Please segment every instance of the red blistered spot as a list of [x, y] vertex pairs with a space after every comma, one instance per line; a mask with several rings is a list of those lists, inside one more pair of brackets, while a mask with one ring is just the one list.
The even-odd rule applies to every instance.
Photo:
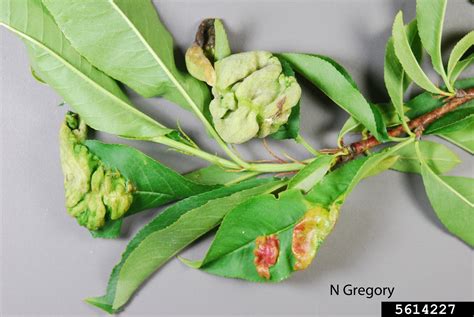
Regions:
[[254, 251], [255, 256], [254, 261], [258, 275], [266, 279], [270, 279], [270, 273], [269, 268], [275, 264], [278, 258], [279, 252], [279, 238], [275, 235], [268, 236], [260, 236], [256, 238], [255, 243], [256, 245]]
[[299, 223], [295, 225], [293, 232], [292, 245], [292, 252], [296, 259], [296, 263], [294, 265], [294, 270], [303, 270], [309, 266], [316, 254], [318, 244], [318, 240], [322, 238], [326, 235], [330, 225], [328, 217], [328, 213], [326, 209], [320, 207], [316, 207], [307, 211], [303, 218]]

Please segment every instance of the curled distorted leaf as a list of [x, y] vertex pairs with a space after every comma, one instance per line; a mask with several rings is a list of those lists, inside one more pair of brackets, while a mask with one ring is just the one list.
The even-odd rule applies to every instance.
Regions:
[[292, 108], [297, 105], [301, 95], [301, 89], [293, 76], [287, 76], [282, 73], [282, 67], [280, 61], [269, 52], [257, 51], [231, 55], [215, 63], [216, 79], [216, 84], [213, 88], [214, 98], [209, 106], [216, 129], [223, 139], [230, 143], [243, 143], [254, 137], [264, 137], [275, 132], [288, 121]]
[[117, 171], [106, 167], [83, 143], [87, 134], [87, 125], [76, 114], [68, 113], [60, 131], [60, 145], [61, 163], [64, 175], [64, 181], [66, 200], [66, 207], [69, 214], [77, 219], [80, 225], [86, 226], [89, 230], [97, 230], [103, 226], [107, 218], [114, 220], [123, 216], [131, 206], [133, 199], [132, 193], [134, 189], [130, 182]]
[[213, 184], [206, 185], [198, 183], [179, 174], [133, 148], [124, 145], [108, 144], [86, 139], [87, 133], [87, 127], [85, 123], [77, 114], [68, 113], [60, 131], [60, 139], [61, 161], [65, 179], [66, 203], [68, 212], [78, 219], [79, 223], [90, 229], [95, 237], [113, 238], [119, 236], [121, 225], [121, 218], [140, 211], [156, 207], [171, 201], [184, 198], [216, 188]]

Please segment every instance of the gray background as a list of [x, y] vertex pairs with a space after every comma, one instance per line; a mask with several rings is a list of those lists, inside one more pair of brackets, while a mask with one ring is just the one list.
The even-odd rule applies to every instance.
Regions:
[[[380, 298], [329, 296], [329, 285], [351, 283], [358, 286], [395, 286], [394, 300], [473, 300], [473, 251], [443, 229], [431, 210], [419, 177], [390, 171], [362, 182], [347, 200], [335, 230], [321, 249], [317, 260], [309, 269], [280, 284], [267, 285], [220, 278], [190, 269], [173, 259], [151, 279], [126, 309], [125, 316], [168, 315], [174, 314], [227, 315], [307, 315], [318, 316], [341, 315], [379, 315]], [[1, 134], [1, 312], [6, 316], [24, 315], [99, 316], [104, 314], [80, 301], [84, 298], [103, 294], [109, 274], [131, 236], [158, 211], [148, 212], [128, 219], [124, 238], [114, 241], [93, 239], [65, 211], [57, 138], [58, 130], [66, 109], [58, 106], [62, 99], [48, 87], [37, 82], [30, 76], [28, 58], [20, 39], [1, 29]], [[331, 55], [348, 69], [368, 98], [374, 101], [386, 101], [383, 83], [383, 62], [384, 48], [396, 11], [405, 10], [405, 21], [414, 16], [414, 1], [367, 0], [341, 1], [217, 1], [167, 0], [156, 2], [161, 16], [182, 51], [191, 42], [197, 25], [202, 18], [216, 16], [225, 19], [234, 51], [261, 49], [276, 51], [302, 51]], [[337, 131], [347, 116], [318, 92], [305, 84], [302, 114], [303, 135], [317, 147], [334, 146]], [[200, 124], [188, 113], [159, 99], [144, 100], [134, 97], [136, 105], [173, 127], [177, 119], [197, 140], [206, 140]], [[447, 48], [461, 35], [474, 28], [474, 7], [464, 0], [450, 0], [448, 7], [444, 41]], [[134, 143], [141, 149], [171, 167], [184, 172], [203, 166], [203, 162], [185, 157], [154, 144]], [[474, 176], [472, 158], [463, 151], [449, 145], [464, 160], [449, 174]], [[250, 159], [264, 156], [261, 142], [255, 142], [239, 148]], [[305, 153], [291, 142], [283, 142], [284, 149], [301, 159]], [[185, 253], [190, 258], [203, 254], [207, 240]], [[108, 141], [125, 142], [109, 136], [99, 135]], [[214, 145], [209, 141], [202, 143], [209, 149]]]

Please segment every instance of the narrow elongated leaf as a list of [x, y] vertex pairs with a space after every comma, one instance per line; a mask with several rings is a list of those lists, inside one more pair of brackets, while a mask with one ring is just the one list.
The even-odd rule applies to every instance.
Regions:
[[452, 131], [445, 131], [442, 129], [435, 134], [445, 139], [467, 151], [471, 154], [474, 154], [474, 118], [472, 118], [464, 128]]
[[[436, 174], [441, 174], [446, 173], [461, 162], [457, 155], [444, 145], [438, 143], [427, 141], [420, 141], [419, 146], [421, 154], [428, 165]], [[420, 161], [416, 152], [415, 146], [414, 142], [400, 150], [395, 154], [399, 156], [398, 160], [392, 165], [391, 169], [403, 172], [416, 173], [421, 173], [420, 166]]]
[[160, 20], [151, 1], [147, 0], [72, 0], [68, 1], [58, 0], [42, 0], [65, 35], [77, 50], [97, 67], [116, 79], [126, 84], [145, 97], [161, 96], [186, 108], [195, 106], [202, 110], [209, 97], [209, 92], [205, 84], [186, 74], [182, 73], [176, 68], [173, 52], [173, 39]]
[[447, 0], [416, 0], [416, 9], [417, 21], [420, 37], [424, 47], [428, 53], [430, 55], [433, 67], [437, 73], [441, 75], [446, 84], [449, 85], [449, 83], [443, 64], [441, 52], [441, 41], [445, 14], [447, 2]]
[[231, 50], [230, 46], [224, 26], [221, 20], [219, 19], [215, 19], [214, 21], [215, 43], [215, 58], [216, 60], [220, 60], [230, 55], [231, 55]]
[[296, 188], [302, 190], [306, 192], [316, 185], [326, 174], [333, 163], [335, 157], [328, 155], [321, 155], [315, 159], [291, 179], [288, 185], [289, 188]]
[[422, 70], [411, 48], [405, 29], [403, 18], [403, 13], [399, 11], [394, 21], [392, 32], [393, 41], [396, 55], [404, 70], [408, 75], [417, 85], [426, 90], [436, 94], [446, 94], [433, 84]]
[[216, 165], [210, 165], [210, 166], [194, 171], [183, 176], [193, 181], [201, 184], [210, 185], [228, 185], [235, 184], [240, 182], [254, 177], [258, 175], [258, 172], [242, 171], [238, 171], [240, 172], [226, 170], [226, 169]]
[[295, 70], [306, 78], [319, 88], [331, 99], [354, 117], [358, 121], [362, 123], [378, 140], [384, 141], [388, 138], [384, 124], [380, 113], [368, 103], [362, 95], [353, 85], [333, 64], [322, 58], [314, 55], [290, 53], [285, 53], [279, 55], [290, 63]]
[[0, 23], [21, 37], [27, 45], [33, 68], [38, 75], [62, 96], [67, 103], [84, 119], [87, 124], [95, 129], [126, 137], [148, 139], [164, 135], [172, 131], [133, 107], [127, 97], [120, 89], [115, 81], [94, 67], [74, 50], [58, 28], [40, 0], [1, 0]]
[[433, 208], [441, 222], [450, 232], [458, 237], [471, 246], [474, 246], [474, 179], [465, 177], [443, 176], [436, 175], [425, 162], [422, 162], [421, 171], [426, 192]]
[[271, 192], [282, 186], [284, 182], [271, 179], [255, 179], [188, 198], [177, 203], [160, 214], [141, 230], [130, 242], [122, 256], [121, 261], [115, 266], [110, 277], [106, 295], [100, 297], [87, 299], [87, 302], [111, 313], [118, 312], [140, 285], [156, 270], [186, 246], [219, 224], [224, 215], [237, 205], [258, 194]]
[[[474, 45], [474, 31], [472, 31], [467, 34], [456, 44], [451, 53], [449, 58], [448, 65], [448, 72], [447, 76], [451, 83], [454, 81], [458, 74], [456, 74], [456, 69], [457, 65], [462, 57], [466, 51]], [[471, 56], [472, 59], [472, 53]]]
[[[385, 54], [384, 71], [384, 79], [385, 85], [393, 105], [397, 112], [400, 120], [405, 120], [404, 98], [404, 94], [408, 86], [411, 81], [404, 71], [395, 53], [395, 50], [393, 42], [393, 38], [390, 38], [387, 43]], [[409, 25], [406, 26], [406, 31], [408, 40], [413, 51], [413, 47], [420, 47], [416, 21], [412, 21]]]
[[474, 53], [457, 62], [452, 71], [450, 74], [450, 80], [455, 84], [458, 77], [465, 69], [473, 64], [474, 64]]

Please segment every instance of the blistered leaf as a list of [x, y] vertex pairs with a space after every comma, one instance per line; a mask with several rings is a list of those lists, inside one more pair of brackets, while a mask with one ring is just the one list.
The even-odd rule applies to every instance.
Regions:
[[122, 256], [121, 261], [115, 266], [110, 277], [106, 295], [99, 297], [87, 299], [87, 302], [111, 313], [118, 312], [142, 283], [154, 272], [186, 246], [219, 224], [221, 220], [231, 209], [250, 198], [259, 194], [271, 192], [282, 186], [285, 182], [269, 179], [258, 179], [247, 181], [231, 186], [218, 189], [182, 200], [161, 213], [141, 230], [137, 234], [130, 242]]
[[[147, 139], [162, 136], [172, 131], [136, 109], [132, 105], [115, 81], [94, 67], [73, 49], [42, 4], [40, 0], [15, 0], [1, 3], [6, 5], [0, 11], [0, 23], [21, 37], [27, 46], [33, 68], [49, 86], [56, 90], [64, 99], [81, 117], [89, 126], [95, 129], [126, 137]], [[44, 36], [45, 32], [49, 36]]]
[[293, 76], [287, 76], [282, 73], [282, 66], [277, 57], [268, 52], [254, 51], [231, 55], [215, 63], [216, 79], [216, 84], [213, 88], [214, 97], [209, 107], [216, 130], [227, 143], [243, 143], [254, 137], [265, 137], [275, 132], [288, 121], [292, 108], [297, 105], [301, 95], [301, 89]]
[[416, 7], [417, 23], [421, 40], [424, 47], [430, 56], [433, 67], [437, 73], [441, 75], [447, 86], [450, 85], [443, 65], [441, 50], [441, 41], [445, 14], [447, 2], [447, 0], [416, 0]]
[[53, 16], [56, 22], [77, 51], [94, 65], [116, 79], [126, 84], [145, 97], [161, 96], [186, 108], [197, 108], [202, 110], [209, 97], [208, 88], [202, 83], [190, 76], [179, 71], [175, 65], [173, 39], [160, 20], [151, 1], [147, 0], [137, 0], [133, 1], [125, 0], [73, 0], [69, 1], [55, 0], [42, 0]]
[[408, 75], [417, 85], [426, 90], [436, 94], [446, 94], [432, 83], [421, 68], [410, 46], [403, 21], [403, 13], [399, 11], [394, 21], [392, 32], [394, 46], [396, 55], [404, 70]]
[[[421, 154], [428, 165], [436, 174], [442, 174], [447, 172], [453, 168], [461, 162], [457, 155], [444, 145], [438, 143], [427, 141], [420, 141], [419, 146]], [[404, 172], [417, 173], [421, 173], [420, 168], [420, 161], [417, 155], [414, 142], [395, 153], [395, 154], [399, 156], [398, 160], [391, 167], [392, 169]]]
[[104, 226], [106, 219], [116, 220], [122, 217], [129, 209], [132, 203], [134, 188], [128, 179], [122, 176], [118, 170], [110, 169], [83, 144], [87, 135], [87, 125], [75, 114], [69, 112], [60, 130], [60, 144], [61, 164], [64, 176], [64, 180], [66, 207], [69, 214], [77, 219], [79, 224], [91, 230], [96, 230]]
[[363, 124], [377, 139], [382, 141], [387, 139], [386, 129], [380, 114], [377, 109], [373, 108], [366, 100], [350, 80], [334, 66], [332, 62], [315, 55], [288, 53], [278, 55], [288, 61], [296, 71], [304, 76], [314, 84], [336, 103], [353, 116], [357, 120]]

